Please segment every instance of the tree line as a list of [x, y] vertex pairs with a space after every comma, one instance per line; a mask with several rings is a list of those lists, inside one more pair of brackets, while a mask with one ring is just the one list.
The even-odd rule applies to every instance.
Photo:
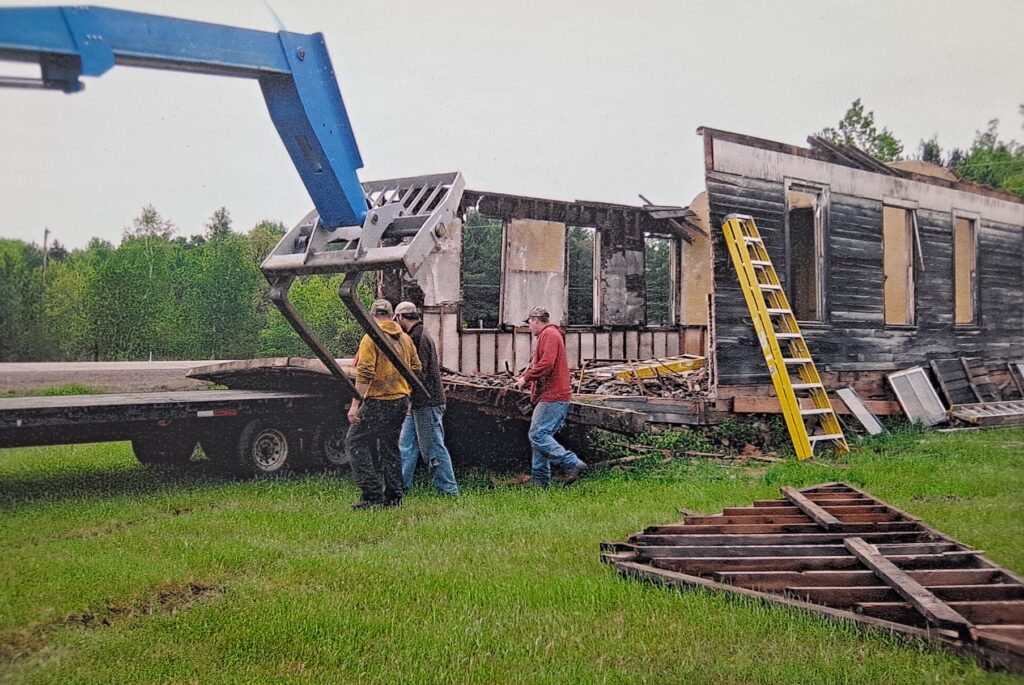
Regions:
[[[873, 111], [866, 111], [859, 97], [852, 104], [836, 127], [827, 127], [815, 135], [835, 143], [853, 145], [883, 162], [890, 162], [902, 159], [918, 159], [947, 168], [965, 180], [1000, 188], [1024, 198], [1024, 144], [1002, 138], [999, 132], [999, 119], [990, 120], [985, 130], [976, 132], [972, 145], [966, 150], [958, 148], [943, 150], [937, 136], [919, 142], [916, 154], [904, 157], [904, 144], [887, 128], [876, 125]], [[1019, 108], [1024, 129], [1024, 103]]]
[[[119, 246], [95, 238], [83, 249], [68, 250], [56, 242], [44, 252], [38, 245], [20, 240], [0, 239], [0, 361], [113, 361], [191, 359], [238, 359], [267, 356], [310, 356], [309, 350], [278, 311], [264, 297], [268, 286], [258, 266], [286, 232], [282, 224], [264, 220], [245, 233], [233, 232], [229, 211], [223, 207], [214, 212], [202, 233], [187, 238], [177, 235], [178, 229], [152, 206], [146, 206], [125, 231]], [[337, 295], [343, 275], [300, 277], [291, 289], [291, 300], [331, 351], [340, 357], [353, 355], [362, 332]], [[371, 297], [372, 285], [361, 283], [361, 295]]]

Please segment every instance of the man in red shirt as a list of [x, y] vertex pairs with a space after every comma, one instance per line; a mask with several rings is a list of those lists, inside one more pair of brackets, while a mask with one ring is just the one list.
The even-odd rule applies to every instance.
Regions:
[[549, 321], [549, 313], [544, 307], [534, 307], [528, 314], [527, 323], [536, 339], [536, 345], [531, 365], [516, 384], [517, 389], [531, 384], [531, 399], [535, 404], [528, 436], [532, 447], [532, 479], [535, 484], [546, 487], [550, 484], [552, 463], [565, 470], [564, 486], [571, 485], [587, 470], [587, 466], [576, 454], [559, 444], [554, 437], [565, 421], [571, 398], [570, 376], [564, 342], [564, 335], [559, 326]]

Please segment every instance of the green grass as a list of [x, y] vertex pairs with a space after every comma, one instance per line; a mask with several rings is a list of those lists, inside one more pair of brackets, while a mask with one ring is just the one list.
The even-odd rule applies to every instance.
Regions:
[[80, 395], [101, 394], [102, 391], [91, 386], [77, 383], [72, 383], [59, 386], [37, 389], [25, 392], [18, 393], [11, 391], [7, 391], [0, 393], [0, 397], [37, 396], [55, 396]]
[[0, 461], [0, 681], [19, 683], [286, 683], [993, 683], [1021, 681], [924, 645], [807, 613], [701, 591], [681, 593], [623, 579], [597, 559], [600, 540], [619, 540], [648, 525], [679, 520], [678, 507], [708, 513], [778, 495], [779, 486], [843, 480], [864, 488], [1019, 572], [1024, 570], [1024, 429], [943, 434], [906, 431], [866, 444], [857, 455], [822, 462], [733, 467], [686, 460], [633, 462], [634, 470], [595, 473], [570, 489], [532, 490], [490, 487], [483, 474], [463, 474], [464, 496], [451, 502], [419, 488], [400, 511], [350, 512], [357, 490], [341, 476], [313, 475], [294, 479], [234, 482], [201, 469], [185, 474], [144, 470], [135, 464], [127, 444], [3, 450]]

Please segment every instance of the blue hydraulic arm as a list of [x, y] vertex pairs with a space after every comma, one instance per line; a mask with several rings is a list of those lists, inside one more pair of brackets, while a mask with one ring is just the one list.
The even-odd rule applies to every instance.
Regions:
[[271, 118], [326, 228], [362, 225], [367, 212], [367, 201], [356, 173], [363, 165], [322, 34], [303, 35], [284, 31], [273, 33], [97, 7], [45, 7], [37, 8], [0, 8], [0, 60], [36, 63], [41, 66], [41, 79], [0, 77], [0, 86], [47, 88], [72, 93], [82, 90], [81, 76], [100, 76], [115, 64], [256, 79], [262, 90]]

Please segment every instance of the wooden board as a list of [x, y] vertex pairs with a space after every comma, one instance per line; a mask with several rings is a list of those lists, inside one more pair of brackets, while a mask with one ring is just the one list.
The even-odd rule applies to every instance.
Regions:
[[852, 387], [841, 388], [836, 391], [838, 396], [850, 411], [858, 420], [869, 434], [873, 436], [884, 432], [884, 428], [873, 413], [866, 407], [864, 403], [857, 394], [855, 389]]
[[952, 359], [934, 359], [929, 362], [930, 367], [949, 406], [983, 401], [970, 381], [961, 359], [954, 358]]
[[[994, 564], [981, 553], [948, 537], [913, 517], [847, 484], [830, 483], [797, 490], [783, 488], [784, 499], [755, 501], [751, 507], [732, 507], [720, 516], [688, 516], [683, 522], [651, 527], [621, 543], [603, 543], [602, 560], [615, 565], [623, 575], [682, 586], [722, 590], [816, 611], [835, 619], [850, 620], [922, 638], [949, 649], [966, 652], [988, 664], [1024, 671], [1024, 579]], [[864, 518], [861, 509], [883, 520], [852, 523], [852, 517]], [[743, 519], [777, 521], [752, 525]], [[898, 529], [871, 527], [900, 525]]]

